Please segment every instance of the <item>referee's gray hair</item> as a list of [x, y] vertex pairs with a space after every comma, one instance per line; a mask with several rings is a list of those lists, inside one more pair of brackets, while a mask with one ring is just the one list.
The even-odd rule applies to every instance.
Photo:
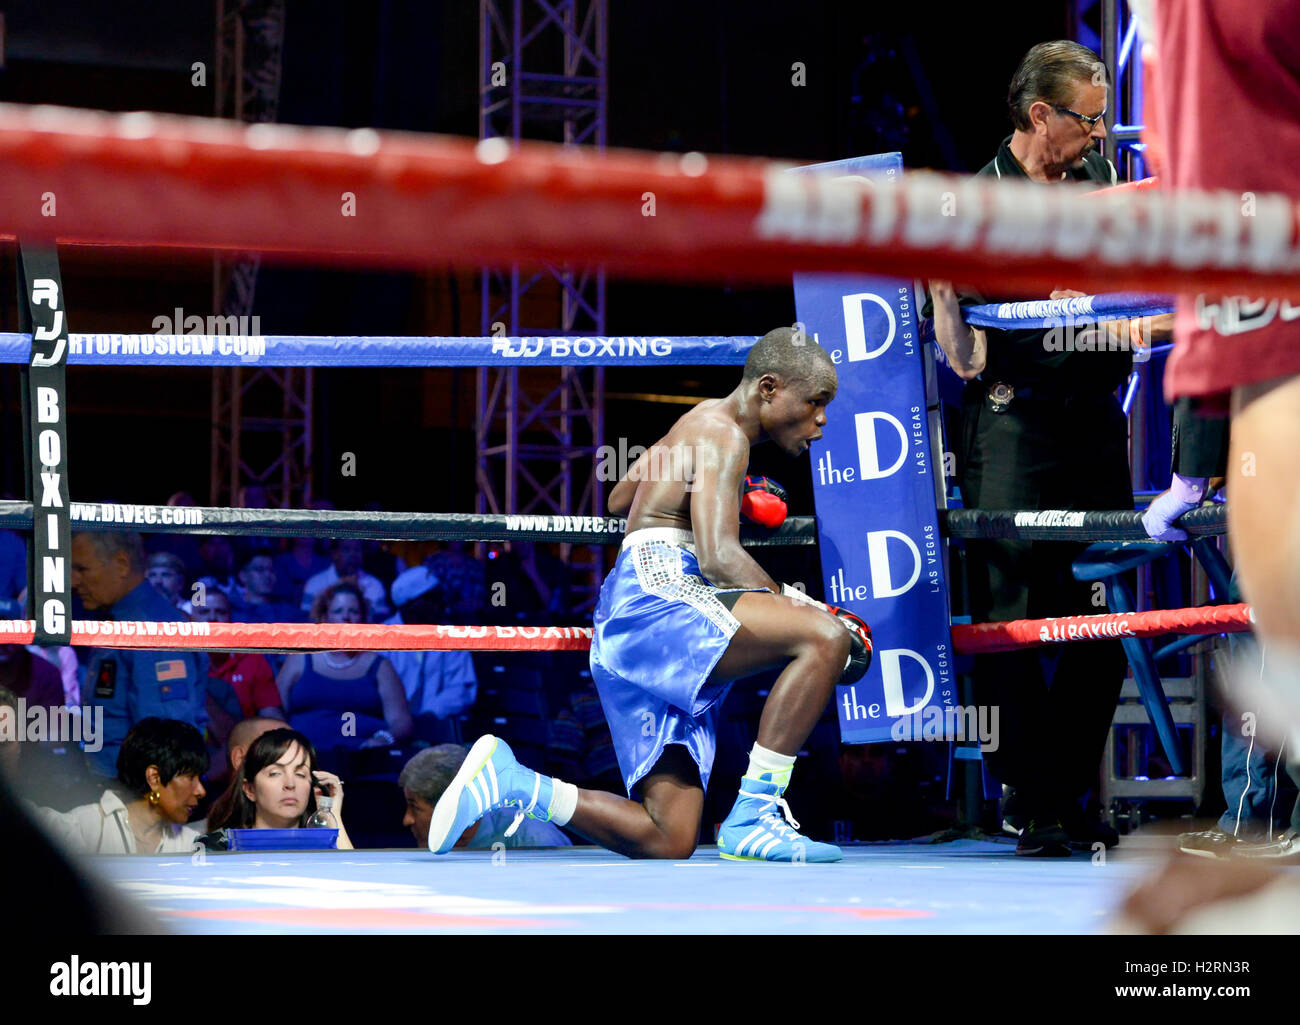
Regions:
[[468, 748], [457, 744], [441, 744], [420, 751], [409, 760], [403, 768], [398, 779], [398, 785], [431, 805], [435, 805], [458, 772], [468, 754]]
[[1017, 130], [1030, 130], [1029, 109], [1036, 100], [1062, 106], [1069, 106], [1071, 94], [1079, 82], [1085, 81], [1103, 85], [1109, 85], [1107, 69], [1096, 53], [1083, 45], [1070, 40], [1055, 40], [1034, 45], [1025, 55], [1011, 80], [1007, 101], [1013, 123]]
[[102, 561], [107, 562], [114, 558], [118, 553], [126, 553], [132, 571], [142, 573], [146, 571], [146, 558], [141, 534], [132, 532], [112, 532], [87, 531], [74, 533], [74, 537], [84, 537], [92, 546]]

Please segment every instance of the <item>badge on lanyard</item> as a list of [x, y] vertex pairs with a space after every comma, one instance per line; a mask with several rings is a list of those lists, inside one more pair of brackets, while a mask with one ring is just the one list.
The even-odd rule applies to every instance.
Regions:
[[96, 698], [109, 700], [113, 698], [115, 694], [117, 664], [115, 659], [107, 658], [102, 660], [99, 664], [95, 680], [95, 694]]

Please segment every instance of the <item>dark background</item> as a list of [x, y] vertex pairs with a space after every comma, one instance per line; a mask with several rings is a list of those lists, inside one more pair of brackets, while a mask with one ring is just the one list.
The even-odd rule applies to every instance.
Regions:
[[[618, 0], [610, 5], [609, 145], [620, 147], [760, 155], [814, 162], [901, 148], [907, 166], [973, 171], [988, 161], [1010, 127], [1005, 110], [1005, 89], [1022, 53], [1036, 42], [1070, 35], [1071, 4], [1039, 0], [989, 7], [737, 0]], [[477, 135], [478, 3], [289, 0], [279, 121]], [[0, 5], [6, 25], [0, 100], [121, 110], [144, 109], [204, 115], [213, 113], [214, 6], [205, 2], [78, 3], [67, 0], [11, 0]], [[317, 371], [315, 493], [345, 508], [465, 511], [473, 509], [473, 370]], [[179, 488], [208, 500], [211, 370], [70, 368], [69, 479], [77, 499], [161, 502]], [[430, 266], [424, 274], [380, 274], [279, 266], [260, 272], [255, 308], [264, 334], [479, 334], [477, 276]], [[61, 254], [70, 325], [74, 332], [151, 332], [153, 318], [181, 305], [187, 313], [211, 313], [211, 265], [204, 259], [66, 249]], [[755, 335], [794, 320], [792, 290], [734, 285], [695, 288], [612, 280], [607, 299], [607, 334]], [[733, 388], [734, 368], [607, 370], [607, 391], [711, 396]], [[686, 406], [611, 400], [606, 442], [652, 443]], [[0, 490], [16, 495], [22, 487], [17, 368], [0, 371]], [[786, 483], [795, 513], [812, 511], [809, 471], [759, 447], [752, 466]], [[4, 247], [2, 329], [16, 331], [13, 250]], [[208, 64], [208, 87], [190, 84], [194, 60]], [[356, 453], [356, 477], [339, 475], [342, 452]], [[790, 82], [795, 60], [806, 64], [806, 86]]]

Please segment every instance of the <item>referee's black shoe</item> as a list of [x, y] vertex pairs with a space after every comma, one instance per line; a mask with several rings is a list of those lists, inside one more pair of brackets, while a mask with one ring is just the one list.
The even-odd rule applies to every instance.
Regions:
[[1059, 820], [1054, 818], [1031, 819], [1021, 832], [1016, 851], [1017, 856], [1034, 857], [1068, 857], [1071, 853], [1070, 839]]
[[1074, 802], [1070, 802], [1061, 816], [1061, 823], [1068, 837], [1071, 848], [1075, 850], [1087, 851], [1094, 850], [1097, 843], [1101, 843], [1108, 849], [1117, 846], [1119, 842], [1119, 833], [1106, 822], [1080, 809]]

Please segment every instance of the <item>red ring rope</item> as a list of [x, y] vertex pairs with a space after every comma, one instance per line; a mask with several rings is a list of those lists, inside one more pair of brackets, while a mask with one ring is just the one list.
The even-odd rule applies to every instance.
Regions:
[[[80, 647], [200, 650], [377, 650], [508, 650], [525, 651], [590, 649], [591, 627], [340, 624], [270, 624], [113, 621], [73, 621], [71, 645]], [[32, 644], [33, 621], [0, 621], [0, 643]]]
[[[397, 133], [257, 125], [141, 113], [117, 114], [0, 104], [0, 228], [26, 238], [299, 252], [338, 261], [406, 265], [601, 262], [610, 270], [692, 280], [788, 281], [791, 272], [861, 272], [900, 277], [939, 277], [1030, 296], [1060, 284], [1087, 291], [1248, 293], [1300, 300], [1300, 215], [1289, 197], [1257, 194], [1258, 216], [1246, 217], [1235, 198], [1146, 188], [1118, 189], [1091, 198], [1082, 189], [919, 173], [872, 185], [820, 175], [785, 174], [788, 165], [754, 158], [592, 151], [541, 143], [510, 144]], [[45, 196], [57, 203], [57, 216], [47, 216]]]
[[1006, 622], [954, 625], [952, 629], [954, 646], [960, 654], [1010, 650], [1044, 644], [1124, 637], [1147, 637], [1170, 633], [1187, 634], [1250, 631], [1254, 624], [1252, 608], [1246, 603], [1182, 609], [1019, 620]]
[[[437, 650], [506, 651], [589, 650], [592, 634], [591, 627], [331, 624], [164, 623], [90, 620], [73, 622], [71, 644], [91, 647], [197, 650]], [[1211, 633], [1248, 631], [1254, 626], [1250, 605], [1240, 604], [1185, 609], [1094, 615], [952, 626], [955, 651], [962, 654], [1013, 649], [1044, 644], [1116, 637], [1144, 637], [1170, 633]], [[31, 644], [34, 632], [32, 621], [0, 621], [0, 643]]]

